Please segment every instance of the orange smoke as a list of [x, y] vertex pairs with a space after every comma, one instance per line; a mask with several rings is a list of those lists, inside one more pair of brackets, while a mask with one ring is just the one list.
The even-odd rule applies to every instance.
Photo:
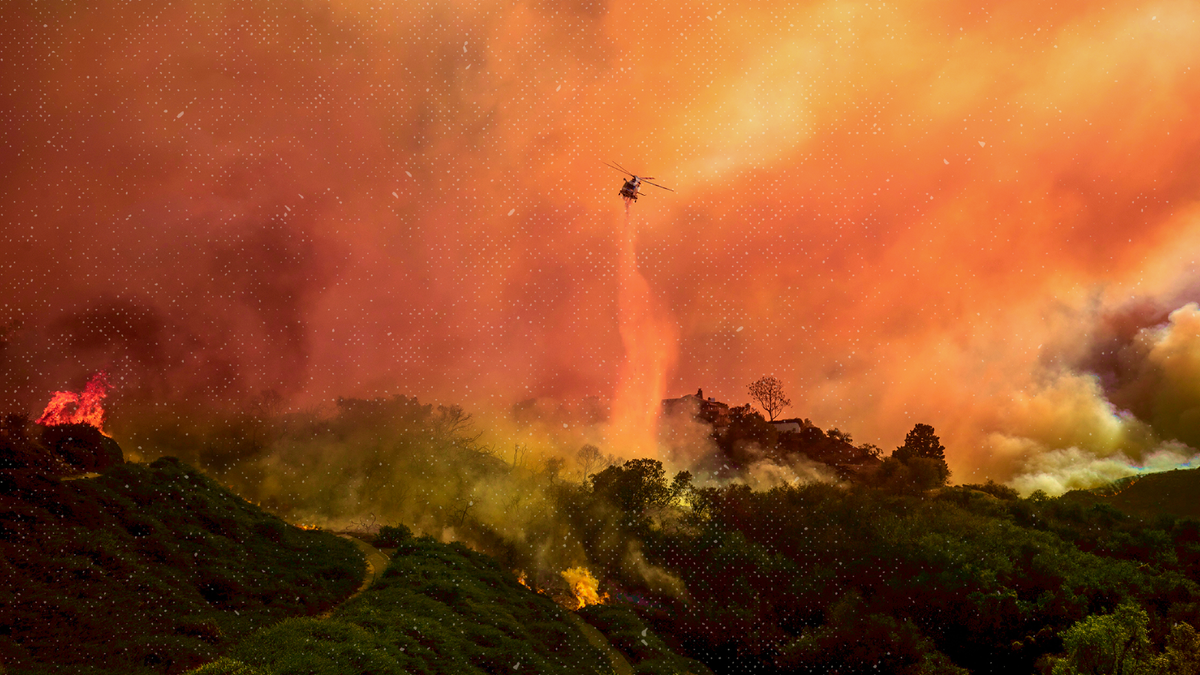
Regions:
[[84, 423], [95, 427], [104, 433], [105, 412], [102, 405], [111, 387], [106, 371], [99, 371], [90, 378], [83, 391], [78, 393], [72, 392], [56, 391], [36, 422], [46, 426]]
[[[523, 399], [614, 402], [612, 454], [649, 453], [657, 397], [697, 390], [736, 406], [761, 372], [776, 373], [793, 402], [792, 414], [892, 449], [918, 421], [938, 429], [957, 481], [1010, 477], [1027, 450], [1000, 451], [991, 434], [1062, 426], [1071, 420], [1066, 392], [1025, 404], [1062, 365], [1048, 349], [1094, 331], [1092, 318], [1133, 297], [1178, 300], [1166, 312], [1200, 298], [1199, 124], [1200, 5], [1177, 0], [1092, 2], [834, 1], [805, 2], [589, 1], [377, 3], [319, 0], [294, 5], [182, 0], [150, 14], [118, 0], [99, 0], [68, 12], [51, 3], [31, 15], [22, 3], [0, 3], [0, 78], [12, 85], [3, 105], [15, 125], [0, 159], [0, 222], [10, 223], [0, 287], [17, 289], [0, 309], [0, 408], [28, 409], [71, 356], [123, 367], [123, 411], [133, 395], [209, 406], [275, 389], [299, 407], [341, 396], [405, 395], [504, 411]], [[621, 224], [618, 175], [601, 162], [613, 158], [676, 189], [638, 200], [635, 218]], [[1063, 437], [1096, 437], [1080, 421]]]
[[589, 605], [606, 603], [608, 594], [598, 595], [598, 582], [588, 569], [584, 567], [573, 567], [560, 573], [570, 586], [573, 593], [578, 603], [577, 609], [581, 609]]

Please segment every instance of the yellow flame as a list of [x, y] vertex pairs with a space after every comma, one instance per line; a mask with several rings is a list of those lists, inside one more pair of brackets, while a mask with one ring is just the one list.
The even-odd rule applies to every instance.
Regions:
[[598, 582], [588, 569], [580, 566], [564, 570], [561, 574], [568, 583], [578, 602], [576, 609], [581, 609], [589, 605], [598, 604], [603, 604], [608, 598], [607, 594], [598, 595]]

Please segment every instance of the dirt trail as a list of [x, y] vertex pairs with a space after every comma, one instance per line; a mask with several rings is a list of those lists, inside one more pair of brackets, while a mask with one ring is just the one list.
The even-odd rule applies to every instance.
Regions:
[[366, 564], [362, 584], [352, 595], [320, 615], [319, 618], [328, 618], [335, 610], [367, 589], [382, 575], [388, 564], [389, 558], [369, 543], [348, 534], [338, 534], [337, 536], [350, 540], [363, 553]]
[[[331, 609], [321, 614], [319, 618], [328, 618], [339, 607], [369, 588], [383, 573], [389, 561], [389, 557], [367, 542], [347, 534], [337, 535], [351, 541], [363, 552], [366, 560], [366, 567], [362, 584], [356, 592]], [[633, 668], [621, 653], [613, 647], [603, 633], [572, 612], [566, 612], [569, 618], [591, 644], [604, 652], [608, 657], [616, 675], [634, 675]]]
[[570, 618], [582, 632], [589, 643], [605, 652], [608, 656], [616, 675], [635, 675], [632, 667], [620, 652], [614, 648], [601, 631], [589, 624], [573, 612], [567, 612]]

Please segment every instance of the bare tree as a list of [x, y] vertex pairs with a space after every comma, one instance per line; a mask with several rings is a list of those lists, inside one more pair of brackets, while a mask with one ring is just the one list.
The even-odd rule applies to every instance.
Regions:
[[765, 376], [748, 386], [750, 395], [768, 415], [770, 421], [773, 421], [782, 410], [790, 405], [790, 400], [785, 397], [780, 380], [772, 376]]
[[514, 470], [524, 467], [529, 451], [527, 445], [518, 443], [514, 445], [512, 468]]
[[596, 470], [598, 470], [603, 460], [603, 455], [598, 447], [590, 444], [585, 444], [578, 452], [576, 458], [580, 468], [581, 476], [582, 481], [586, 483], [589, 475]]

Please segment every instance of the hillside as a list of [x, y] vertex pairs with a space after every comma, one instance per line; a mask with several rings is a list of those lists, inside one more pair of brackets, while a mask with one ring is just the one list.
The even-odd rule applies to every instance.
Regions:
[[175, 673], [217, 657], [238, 637], [289, 616], [315, 614], [332, 606], [357, 588], [363, 573], [362, 557], [352, 544], [327, 533], [298, 529], [242, 500], [197, 471], [169, 457], [149, 465], [117, 464], [95, 478], [63, 480], [36, 470], [0, 471], [0, 615], [0, 659], [10, 675], [29, 673]]
[[[373, 675], [431, 674], [545, 673], [606, 675], [615, 671], [609, 657], [586, 638], [569, 613], [546, 596], [529, 590], [491, 557], [473, 551], [460, 544], [442, 544], [426, 537], [401, 542], [383, 576], [369, 589], [337, 609], [329, 619], [291, 618], [251, 635], [232, 650], [231, 656], [193, 671], [190, 675], [283, 675], [287, 674], [338, 675], [369, 673]], [[581, 613], [598, 626], [633, 663], [635, 673], [709, 673], [702, 665], [678, 657], [632, 615], [610, 607]], [[645, 653], [628, 650], [633, 641], [645, 645]], [[626, 635], [635, 628], [642, 631], [636, 640]]]
[[1174, 516], [1200, 519], [1200, 477], [1200, 471], [1193, 469], [1179, 469], [1172, 471], [1134, 476], [1118, 481], [1111, 486], [1094, 491], [1102, 500], [1125, 512], [1154, 516], [1164, 514]]

